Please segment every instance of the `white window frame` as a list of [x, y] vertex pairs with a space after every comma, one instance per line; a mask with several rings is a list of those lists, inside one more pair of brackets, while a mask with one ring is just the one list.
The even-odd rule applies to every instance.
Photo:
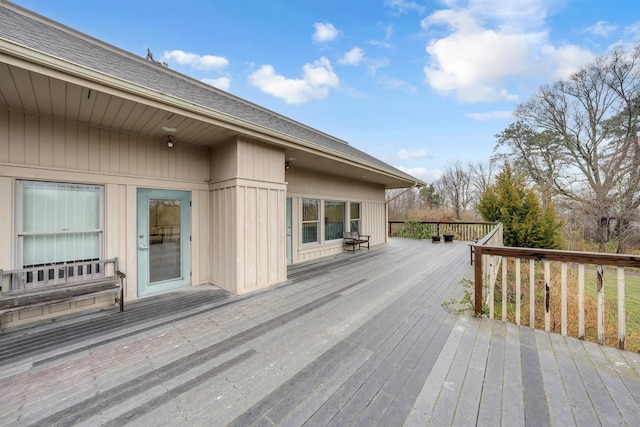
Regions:
[[[352, 225], [355, 222], [357, 222], [358, 226], [356, 231], [358, 231], [358, 233], [361, 233], [361, 229], [362, 209], [362, 204], [359, 202], [349, 202], [349, 209], [348, 213], [349, 217], [349, 231], [353, 232], [354, 231]], [[358, 217], [356, 218], [352, 218], [351, 215], [351, 206], [352, 206], [357, 204], [358, 208]]]
[[[323, 231], [320, 220], [322, 217], [322, 208], [323, 204], [321, 199], [306, 197], [301, 199], [300, 206], [301, 210], [300, 223], [300, 241], [302, 245], [314, 245], [321, 244], [322, 234]], [[317, 202], [317, 216], [316, 220], [304, 220], [304, 204], [305, 200]], [[304, 228], [305, 224], [313, 224], [316, 223], [316, 240], [314, 241], [304, 242]]]
[[340, 200], [328, 199], [322, 201], [322, 206], [323, 210], [322, 212], [322, 216], [325, 220], [323, 223], [323, 228], [322, 232], [323, 242], [333, 242], [339, 240], [343, 238], [342, 234], [334, 239], [327, 239], [326, 235], [327, 229], [326, 230], [327, 222], [326, 210], [325, 208], [327, 203], [331, 203], [340, 204], [343, 206], [343, 211], [342, 226], [343, 232], [346, 231], [345, 228], [347, 221], [348, 214], [347, 211], [348, 202]]
[[[15, 264], [21, 269], [24, 265], [24, 237], [38, 235], [70, 235], [76, 233], [98, 233], [98, 259], [103, 259], [104, 251], [104, 229], [105, 225], [104, 214], [105, 205], [104, 200], [104, 186], [97, 184], [72, 182], [52, 181], [42, 181], [25, 179], [15, 180], [15, 192], [16, 196], [15, 215], [15, 235], [16, 241]], [[61, 230], [38, 232], [25, 232], [23, 220], [24, 216], [24, 190], [23, 183], [53, 185], [66, 185], [87, 186], [96, 187], [99, 191], [99, 205], [98, 209], [99, 219], [99, 228], [83, 229]], [[55, 264], [61, 264], [65, 262], [44, 263], [48, 265]], [[78, 260], [66, 260], [69, 261], [80, 261]]]

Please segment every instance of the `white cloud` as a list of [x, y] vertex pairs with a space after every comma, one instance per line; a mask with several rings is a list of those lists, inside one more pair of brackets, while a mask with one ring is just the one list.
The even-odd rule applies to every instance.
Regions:
[[394, 29], [393, 26], [387, 26], [385, 29], [385, 40], [390, 40], [394, 33]]
[[336, 39], [339, 34], [339, 32], [332, 24], [328, 23], [314, 23], [315, 31], [312, 37], [313, 41], [317, 43], [322, 43], [332, 41]]
[[427, 183], [432, 183], [436, 181], [442, 177], [443, 171], [439, 169], [427, 169], [423, 167], [407, 168], [400, 166], [396, 168], [406, 173]]
[[453, 9], [459, 4], [465, 4], [467, 7], [458, 7], [458, 9], [467, 11], [475, 17], [481, 22], [491, 24], [501, 32], [518, 33], [526, 33], [532, 31], [537, 31], [546, 24], [546, 20], [550, 13], [558, 4], [558, 0], [468, 0], [464, 1], [453, 0], [449, 1], [444, 1]]
[[546, 45], [541, 48], [541, 52], [548, 62], [554, 65], [551, 76], [555, 79], [563, 79], [568, 77], [580, 69], [580, 67], [595, 60], [595, 55], [577, 46], [571, 45], [562, 46], [557, 48], [550, 45]]
[[424, 149], [417, 150], [413, 151], [402, 149], [397, 152], [397, 154], [398, 158], [402, 160], [414, 160], [428, 157], [428, 152]]
[[400, 14], [406, 13], [411, 10], [414, 10], [420, 13], [423, 13], [425, 9], [424, 7], [414, 2], [403, 0], [389, 0], [384, 3], [388, 6], [397, 10]]
[[382, 58], [378, 59], [371, 59], [367, 60], [367, 73], [372, 76], [376, 76], [378, 69], [386, 67], [389, 65], [389, 60], [386, 58]]
[[165, 51], [161, 60], [169, 63], [174, 62], [181, 65], [187, 65], [195, 69], [207, 71], [212, 70], [217, 70], [225, 68], [230, 63], [226, 58], [212, 55], [200, 55], [193, 53], [185, 52], [181, 50]]
[[271, 65], [265, 65], [260, 68], [249, 76], [249, 81], [253, 86], [257, 87], [262, 91], [278, 98], [284, 99], [287, 104], [299, 104], [315, 100], [323, 99], [327, 97], [330, 89], [339, 87], [340, 81], [338, 77], [334, 72], [328, 59], [323, 57], [311, 64], [308, 63], [304, 65], [302, 78], [298, 79], [288, 79], [281, 75], [277, 74]]
[[390, 43], [386, 41], [374, 40], [372, 40], [368, 42], [370, 45], [377, 47], [389, 49], [393, 47], [394, 46]]
[[207, 84], [222, 90], [228, 91], [230, 87], [231, 81], [231, 79], [227, 77], [221, 77], [217, 78], [203, 78], [201, 81]]
[[490, 111], [492, 112], [476, 113], [468, 113], [467, 116], [472, 118], [477, 121], [481, 122], [493, 120], [499, 120], [512, 119], [513, 115], [512, 111]]
[[357, 66], [363, 61], [364, 57], [364, 52], [360, 47], [355, 47], [350, 50], [344, 54], [344, 55], [338, 62], [341, 64]]
[[616, 25], [609, 24], [605, 21], [598, 21], [597, 23], [585, 29], [586, 32], [591, 33], [595, 35], [606, 37], [611, 33], [616, 30], [617, 30], [618, 26]]
[[633, 36], [640, 36], [640, 21], [638, 21], [626, 27], [625, 26], [624, 32]]
[[[448, 35], [430, 40], [426, 48], [431, 60], [424, 70], [427, 83], [436, 91], [445, 95], [455, 95], [460, 102], [490, 102], [502, 100], [515, 101], [519, 98], [510, 83], [517, 78], [525, 77], [552, 78], [566, 77], [568, 72], [593, 59], [592, 53], [573, 45], [557, 47], [552, 45], [544, 25], [550, 0], [469, 0], [464, 8], [454, 8], [436, 11], [421, 22], [423, 29], [430, 32], [436, 27], [445, 27]], [[451, 6], [458, 3], [450, 1]]]
[[413, 85], [403, 80], [396, 79], [386, 76], [381, 76], [377, 81], [380, 85], [386, 89], [391, 90], [400, 90], [406, 93], [413, 93], [417, 91], [417, 88]]

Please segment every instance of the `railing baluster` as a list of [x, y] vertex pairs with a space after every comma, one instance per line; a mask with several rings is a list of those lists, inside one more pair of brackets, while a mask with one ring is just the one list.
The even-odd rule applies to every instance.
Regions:
[[550, 332], [550, 263], [547, 259], [544, 262], [544, 270], [545, 292], [545, 331]]
[[529, 327], [535, 328], [535, 259], [529, 259], [529, 282], [530, 290], [529, 297], [530, 301], [529, 302], [530, 306]]
[[618, 287], [617, 291], [618, 297], [618, 348], [624, 350], [625, 348], [626, 327], [625, 325], [626, 321], [626, 317], [625, 315], [626, 311], [625, 302], [625, 273], [623, 267], [617, 267], [618, 279]]
[[481, 249], [477, 248], [474, 248], [474, 254], [473, 252], [474, 260], [474, 301], [475, 315], [479, 317], [482, 313], [482, 310], [484, 294], [483, 288], [484, 280], [483, 267], [484, 269], [484, 260]]
[[566, 336], [568, 328], [568, 311], [567, 307], [568, 303], [567, 286], [567, 263], [562, 261], [561, 266], [561, 335]]
[[605, 340], [604, 309], [604, 270], [602, 265], [597, 265], [596, 272], [597, 270], [597, 329], [598, 343], [604, 344]]
[[516, 278], [516, 324], [520, 326], [521, 320], [521, 258], [515, 258]]
[[585, 285], [585, 267], [582, 263], [578, 265], [578, 327], [579, 329], [578, 334], [578, 338], [583, 340], [585, 337], [585, 295], [584, 291]]
[[494, 320], [494, 309], [495, 299], [494, 295], [495, 275], [495, 268], [493, 264], [496, 262], [497, 257], [491, 255], [489, 265], [490, 270], [489, 279], [489, 293], [488, 297], [489, 303], [489, 317]]
[[507, 293], [507, 258], [502, 259], [502, 320], [505, 321], [507, 320], [507, 298], [508, 300]]
[[[550, 333], [552, 329], [566, 336], [571, 333], [582, 339], [595, 335], [598, 343], [607, 344], [606, 335], [611, 333], [617, 321], [617, 345], [621, 350], [626, 348], [626, 333], [625, 268], [640, 269], [640, 256], [528, 248], [518, 248], [504, 247], [502, 243], [503, 228], [498, 225], [473, 246], [474, 262], [479, 261], [475, 271], [476, 283], [476, 313], [480, 313], [487, 303], [490, 318], [495, 318], [496, 281], [498, 274], [502, 273], [502, 320], [509, 320], [508, 313], [515, 304], [515, 323], [521, 325], [523, 321], [522, 260], [529, 259], [529, 327], [542, 327], [542, 319], [536, 312], [536, 298], [544, 297], [544, 330]], [[604, 268], [617, 269], [617, 298], [607, 294], [610, 298], [606, 301], [604, 286]], [[595, 298], [588, 296], [594, 292], [586, 286], [593, 286], [595, 278]], [[515, 275], [515, 285], [508, 281], [510, 272]], [[506, 264], [510, 259], [514, 259], [514, 266]], [[586, 273], [588, 267], [590, 272], [595, 270], [595, 276]], [[595, 307], [587, 306], [590, 301], [595, 301]], [[596, 318], [596, 322], [587, 322], [587, 318]], [[612, 335], [607, 342], [612, 345], [614, 340]], [[543, 285], [541, 278], [542, 274], [541, 267], [544, 267]], [[515, 298], [508, 297], [511, 292], [515, 292]], [[477, 228], [484, 231], [486, 226], [482, 225]], [[577, 281], [573, 276], [577, 269]], [[572, 288], [576, 282], [577, 292]], [[577, 308], [572, 302], [577, 299]]]

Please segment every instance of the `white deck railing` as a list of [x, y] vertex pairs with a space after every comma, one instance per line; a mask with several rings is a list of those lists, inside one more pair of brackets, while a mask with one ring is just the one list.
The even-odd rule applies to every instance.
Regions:
[[[577, 334], [580, 339], [585, 339], [585, 295], [587, 283], [585, 279], [585, 270], [595, 276], [594, 282], [596, 298], [597, 342], [605, 344], [605, 267], [613, 268], [616, 275], [616, 285], [614, 290], [617, 294], [616, 303], [611, 311], [617, 316], [617, 346], [624, 350], [626, 333], [625, 281], [627, 271], [640, 268], [640, 256], [537, 249], [502, 247], [502, 234], [500, 225], [474, 246], [475, 288], [475, 311], [478, 316], [485, 311], [490, 318], [494, 318], [497, 281], [501, 278], [501, 318], [506, 321], [508, 309], [507, 302], [511, 300], [512, 315], [516, 324], [520, 324], [524, 295], [528, 301], [529, 317], [528, 322], [529, 326], [535, 327], [536, 300], [542, 300], [544, 312], [544, 331], [551, 331], [552, 324], [560, 323], [560, 332], [563, 336], [568, 334], [569, 317], [577, 320]], [[577, 312], [569, 313], [569, 286], [573, 290], [577, 289]], [[553, 296], [560, 295], [560, 317], [552, 319], [551, 307]], [[529, 297], [522, 294], [523, 276], [528, 276]], [[559, 270], [559, 278], [551, 273]], [[535, 298], [541, 294], [544, 298]]]
[[[458, 221], [416, 221], [414, 222], [428, 228], [431, 235], [441, 235], [447, 233], [451, 233], [456, 241], [466, 241], [475, 242], [492, 231], [498, 223], [494, 222], [480, 222]], [[391, 236], [395, 235], [405, 228], [410, 221], [388, 221], [388, 235]]]

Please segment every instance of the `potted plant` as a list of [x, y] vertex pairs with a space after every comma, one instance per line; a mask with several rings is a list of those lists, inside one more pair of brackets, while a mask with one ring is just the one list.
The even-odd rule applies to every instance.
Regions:
[[432, 243], [439, 243], [441, 239], [441, 236], [436, 234], [435, 234], [433, 235], [432, 236]]
[[454, 235], [452, 231], [450, 230], [445, 230], [443, 233], [444, 241], [447, 242], [453, 242]]

